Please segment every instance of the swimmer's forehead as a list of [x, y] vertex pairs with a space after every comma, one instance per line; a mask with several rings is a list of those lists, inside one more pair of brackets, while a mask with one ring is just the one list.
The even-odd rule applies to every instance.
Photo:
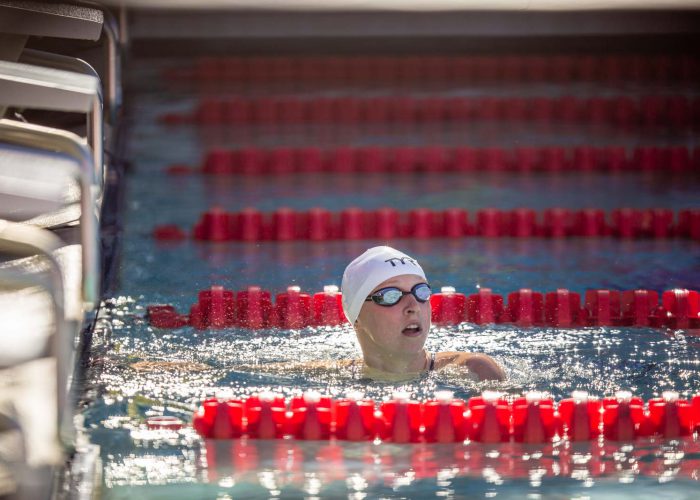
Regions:
[[411, 274], [405, 274], [390, 278], [384, 281], [378, 285], [373, 289], [372, 293], [383, 288], [394, 286], [397, 287], [405, 286], [410, 288], [416, 284], [426, 282], [424, 278], [420, 276]]

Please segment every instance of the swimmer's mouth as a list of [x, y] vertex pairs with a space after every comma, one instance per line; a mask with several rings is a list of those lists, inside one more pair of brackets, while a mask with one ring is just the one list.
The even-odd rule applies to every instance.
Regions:
[[414, 337], [418, 336], [422, 333], [422, 329], [420, 325], [416, 323], [412, 323], [402, 330], [402, 334], [410, 337]]

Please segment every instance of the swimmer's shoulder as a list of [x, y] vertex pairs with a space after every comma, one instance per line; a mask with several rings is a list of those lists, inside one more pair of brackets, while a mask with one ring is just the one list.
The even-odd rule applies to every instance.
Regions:
[[452, 351], [446, 352], [438, 352], [435, 357], [435, 369], [439, 370], [448, 366], [463, 366], [476, 375], [481, 380], [494, 380], [501, 381], [506, 379], [506, 375], [503, 369], [494, 359], [487, 355], [482, 353], [473, 353]]

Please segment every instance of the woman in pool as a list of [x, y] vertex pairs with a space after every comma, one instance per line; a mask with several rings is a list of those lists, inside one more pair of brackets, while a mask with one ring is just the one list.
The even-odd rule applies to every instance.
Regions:
[[369, 249], [350, 263], [344, 271], [341, 287], [343, 311], [353, 326], [363, 355], [363, 359], [328, 361], [268, 363], [238, 366], [240, 370], [312, 374], [323, 376], [333, 371], [353, 377], [392, 382], [410, 380], [428, 372], [449, 369], [452, 376], [469, 378], [475, 380], [505, 380], [505, 372], [494, 360], [485, 354], [460, 352], [428, 352], [424, 347], [431, 325], [430, 288], [423, 270], [416, 260], [397, 250], [387, 246], [380, 246]]
[[505, 372], [492, 358], [484, 354], [460, 352], [428, 352], [424, 347], [431, 324], [430, 288], [423, 270], [416, 260], [397, 250], [387, 246], [377, 246], [369, 249], [350, 263], [344, 271], [341, 288], [343, 308], [346, 316], [354, 328], [363, 354], [363, 360], [348, 362], [354, 371], [361, 371], [365, 377], [373, 379], [386, 379], [410, 376], [448, 367], [461, 367], [480, 380], [505, 380]]

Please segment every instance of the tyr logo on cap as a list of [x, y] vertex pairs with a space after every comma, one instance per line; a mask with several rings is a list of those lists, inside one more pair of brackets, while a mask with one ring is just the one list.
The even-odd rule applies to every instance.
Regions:
[[398, 262], [399, 262], [403, 265], [405, 265], [407, 261], [408, 262], [414, 265], [414, 266], [417, 265], [416, 261], [409, 257], [406, 256], [398, 258], [400, 257], [391, 258], [384, 261], [387, 262], [391, 263], [392, 267], [396, 267], [397, 263]]

